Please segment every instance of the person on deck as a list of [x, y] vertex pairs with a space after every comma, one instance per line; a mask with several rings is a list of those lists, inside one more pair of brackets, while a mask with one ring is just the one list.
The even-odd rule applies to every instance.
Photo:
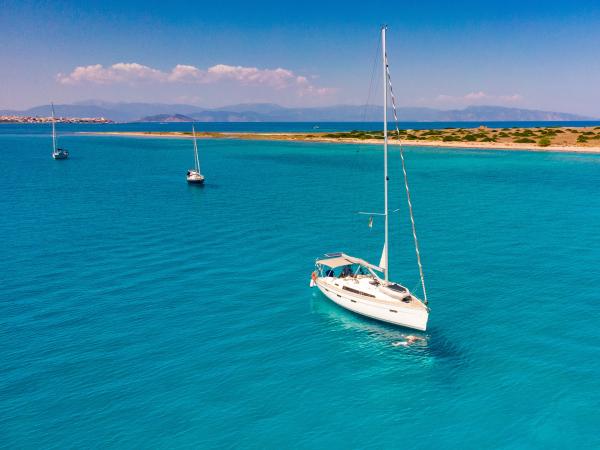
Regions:
[[348, 264], [347, 266], [345, 266], [340, 275], [340, 278], [344, 278], [350, 276], [352, 273], [351, 268]]

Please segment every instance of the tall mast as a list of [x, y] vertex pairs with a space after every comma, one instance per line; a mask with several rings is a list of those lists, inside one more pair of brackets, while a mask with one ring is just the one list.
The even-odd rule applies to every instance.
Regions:
[[193, 133], [194, 152], [195, 158], [195, 168], [198, 173], [200, 173], [200, 168], [198, 156], [197, 144], [196, 140], [195, 129], [194, 125], [192, 125]]
[[51, 103], [52, 111], [52, 129], [53, 149], [53, 153], [57, 152], [56, 151], [56, 139], [55, 120], [55, 114], [54, 109], [53, 102]]
[[384, 273], [385, 282], [389, 280], [389, 273], [388, 246], [389, 235], [388, 196], [388, 141], [387, 118], [387, 86], [388, 82], [387, 77], [386, 35], [387, 26], [384, 25], [381, 30], [382, 50], [383, 80], [383, 122], [384, 144], [384, 204], [385, 226], [385, 240], [382, 258], [385, 262]]

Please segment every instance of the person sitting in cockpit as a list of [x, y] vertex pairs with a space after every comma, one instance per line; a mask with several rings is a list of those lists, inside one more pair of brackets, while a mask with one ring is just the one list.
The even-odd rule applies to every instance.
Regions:
[[344, 267], [340, 275], [340, 278], [344, 278], [352, 275], [351, 267], [348, 265]]

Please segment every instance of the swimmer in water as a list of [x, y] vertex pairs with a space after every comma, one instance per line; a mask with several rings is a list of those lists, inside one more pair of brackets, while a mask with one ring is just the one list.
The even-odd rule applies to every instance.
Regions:
[[420, 341], [424, 341], [426, 339], [417, 336], [411, 335], [407, 336], [406, 335], [406, 340], [409, 345], [416, 342]]
[[417, 336], [411, 335], [407, 335], [409, 336], [402, 336], [407, 340], [403, 341], [397, 341], [392, 343], [393, 347], [402, 346], [408, 346], [416, 342], [421, 341], [425, 341], [425, 339]]

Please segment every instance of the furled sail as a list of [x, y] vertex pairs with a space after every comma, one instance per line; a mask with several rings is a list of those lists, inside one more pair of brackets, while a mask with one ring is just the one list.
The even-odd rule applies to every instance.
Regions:
[[381, 268], [386, 270], [387, 272], [388, 266], [386, 256], [386, 244], [384, 244], [380, 261], [379, 266]]

